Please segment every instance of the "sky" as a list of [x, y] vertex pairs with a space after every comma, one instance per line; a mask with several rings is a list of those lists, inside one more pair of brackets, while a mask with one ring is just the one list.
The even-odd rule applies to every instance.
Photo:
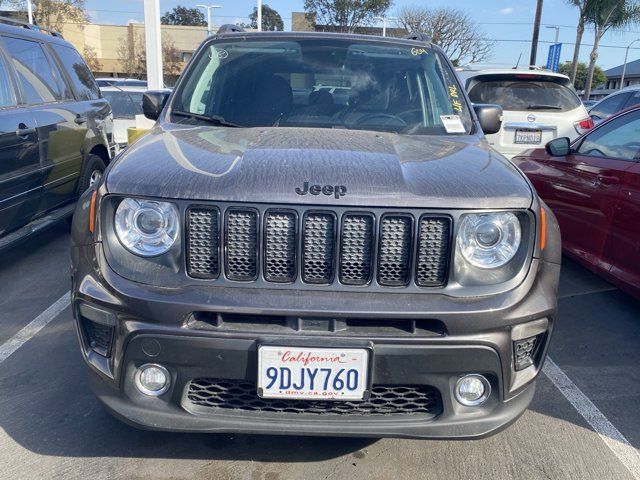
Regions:
[[[528, 63], [536, 0], [486, 0], [482, 2], [475, 0], [458, 0], [455, 7], [465, 11], [481, 26], [487, 37], [496, 41], [493, 55], [486, 63], [505, 65], [514, 65], [522, 53], [521, 65]], [[548, 48], [554, 39], [556, 29], [544, 27], [559, 25], [559, 42], [563, 43], [560, 61], [572, 60], [577, 20], [577, 10], [567, 4], [565, 0], [544, 0], [542, 19], [542, 27], [540, 31], [537, 64], [542, 65], [546, 63]], [[142, 0], [86, 0], [86, 7], [93, 23], [125, 24], [132, 20], [140, 22], [144, 21]], [[179, 4], [190, 7], [205, 3], [214, 3], [224, 8], [212, 10], [214, 25], [247, 21], [247, 17], [256, 3], [252, 0], [216, 0], [212, 2], [193, 0], [160, 0], [160, 6], [163, 13]], [[640, 25], [626, 28], [624, 32], [608, 32], [602, 39], [597, 63], [605, 69], [623, 64], [626, 46], [633, 41], [640, 38]], [[277, 10], [283, 18], [286, 30], [290, 29], [292, 11], [303, 11], [304, 0], [265, 0], [269, 5]], [[443, 0], [395, 0], [387, 16], [393, 17], [395, 12], [405, 6], [426, 5], [432, 8], [452, 6], [452, 2]], [[593, 36], [593, 30], [586, 30], [580, 56], [581, 61], [588, 62]], [[640, 40], [629, 51], [628, 61], [640, 59]]]

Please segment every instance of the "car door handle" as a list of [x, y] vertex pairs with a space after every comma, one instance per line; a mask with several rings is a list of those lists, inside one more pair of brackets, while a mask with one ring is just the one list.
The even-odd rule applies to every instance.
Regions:
[[79, 115], [77, 115], [74, 120], [76, 124], [80, 125], [86, 123], [87, 121], [87, 117]]
[[619, 177], [612, 175], [604, 175], [600, 174], [597, 177], [598, 184], [599, 183], [607, 185], [618, 184], [620, 180]]
[[36, 133], [36, 129], [33, 127], [27, 127], [24, 123], [20, 123], [15, 133], [18, 137], [25, 138], [30, 135]]

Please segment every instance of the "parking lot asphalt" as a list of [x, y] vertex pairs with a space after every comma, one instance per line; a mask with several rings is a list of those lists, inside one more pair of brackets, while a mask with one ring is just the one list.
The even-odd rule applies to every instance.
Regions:
[[472, 441], [428, 441], [200, 434], [175, 434], [139, 431], [120, 422], [103, 410], [88, 388], [68, 300], [64, 296], [70, 290], [67, 224], [61, 224], [0, 256], [0, 479], [96, 478], [101, 479], [247, 479], [251, 480], [328, 479], [640, 479], [640, 303], [571, 261], [564, 258], [559, 303], [559, 320], [550, 351], [551, 360], [539, 380], [536, 395], [530, 408], [513, 426], [490, 438]]

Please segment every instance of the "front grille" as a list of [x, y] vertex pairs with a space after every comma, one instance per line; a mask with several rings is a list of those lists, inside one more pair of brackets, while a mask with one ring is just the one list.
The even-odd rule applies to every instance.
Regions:
[[371, 278], [373, 247], [373, 234], [374, 220], [372, 216], [368, 214], [348, 214], [343, 217], [341, 243], [340, 272], [340, 282], [351, 285], [363, 285], [368, 284]]
[[265, 223], [264, 248], [265, 252], [264, 269], [264, 276], [267, 281], [288, 283], [294, 281], [296, 274], [296, 242], [297, 218], [295, 212], [284, 212], [271, 211], [266, 213]]
[[304, 218], [303, 273], [303, 278], [305, 282], [315, 284], [327, 284], [331, 282], [333, 278], [334, 269], [335, 237], [335, 216], [330, 213], [319, 212], [319, 213], [307, 213]]
[[189, 254], [187, 258], [187, 269], [190, 276], [197, 278], [216, 278], [219, 274], [219, 218], [217, 208], [199, 207], [193, 207], [187, 211], [187, 234], [186, 238]]
[[238, 209], [234, 208], [227, 211], [225, 244], [226, 250], [225, 265], [227, 277], [232, 280], [244, 281], [256, 279], [257, 275], [258, 261], [257, 257], [258, 253], [258, 215], [256, 211], [252, 210]]
[[449, 216], [412, 211], [393, 213], [373, 209], [369, 211], [324, 211], [302, 208], [267, 207], [263, 209], [234, 206], [224, 207], [198, 205], [187, 209], [186, 228], [186, 267], [188, 276], [201, 279], [217, 279], [222, 271], [226, 279], [241, 282], [260, 282], [287, 284], [322, 285], [338, 284], [362, 288], [399, 287], [409, 286], [427, 288], [446, 285], [451, 247], [452, 222]]
[[449, 241], [450, 235], [449, 231], [450, 223], [447, 217], [428, 217], [422, 216], [419, 222], [418, 243], [418, 253], [416, 269], [416, 283], [421, 286], [438, 286], [444, 284], [446, 277], [447, 258], [449, 249]]
[[378, 278], [380, 284], [390, 286], [400, 286], [408, 284], [411, 258], [412, 224], [412, 218], [405, 215], [390, 215], [383, 217], [382, 222], [381, 221], [378, 263]]
[[257, 396], [255, 384], [249, 381], [200, 378], [190, 382], [187, 389], [185, 400], [187, 408], [195, 406], [201, 410], [228, 410], [290, 414], [325, 415], [399, 415], [418, 414], [436, 416], [442, 411], [440, 394], [435, 387], [423, 385], [414, 386], [408, 385], [376, 385], [372, 388], [370, 398], [362, 401], [327, 401], [264, 399]]

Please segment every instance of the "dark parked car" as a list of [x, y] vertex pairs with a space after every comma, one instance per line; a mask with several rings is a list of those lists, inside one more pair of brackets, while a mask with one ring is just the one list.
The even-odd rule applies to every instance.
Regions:
[[[490, 148], [482, 134], [499, 131], [501, 109], [493, 105], [472, 106], [444, 53], [418, 35], [407, 40], [343, 34], [230, 32], [226, 27], [203, 43], [171, 95], [147, 92], [142, 102], [146, 116], [159, 120], [150, 133], [125, 150], [111, 166], [98, 188], [85, 193], [75, 212], [72, 231], [72, 300], [81, 346], [94, 392], [110, 412], [133, 425], [158, 430], [438, 438], [471, 438], [492, 434], [517, 419], [531, 401], [555, 322], [561, 243], [555, 219], [517, 168]], [[312, 85], [350, 85], [346, 104], [312, 90]], [[309, 88], [309, 99], [299, 94]]]
[[601, 122], [595, 129], [571, 143], [566, 139], [557, 139], [549, 143], [545, 149], [532, 150], [514, 160], [534, 184], [539, 194], [555, 213], [563, 234], [563, 248], [570, 256], [637, 297], [640, 297], [640, 105]]
[[73, 204], [81, 193], [99, 179], [114, 153], [110, 104], [103, 100], [90, 72], [77, 51], [57, 34], [49, 35], [0, 23], [0, 249], [13, 244], [49, 224], [71, 215], [73, 211]]

